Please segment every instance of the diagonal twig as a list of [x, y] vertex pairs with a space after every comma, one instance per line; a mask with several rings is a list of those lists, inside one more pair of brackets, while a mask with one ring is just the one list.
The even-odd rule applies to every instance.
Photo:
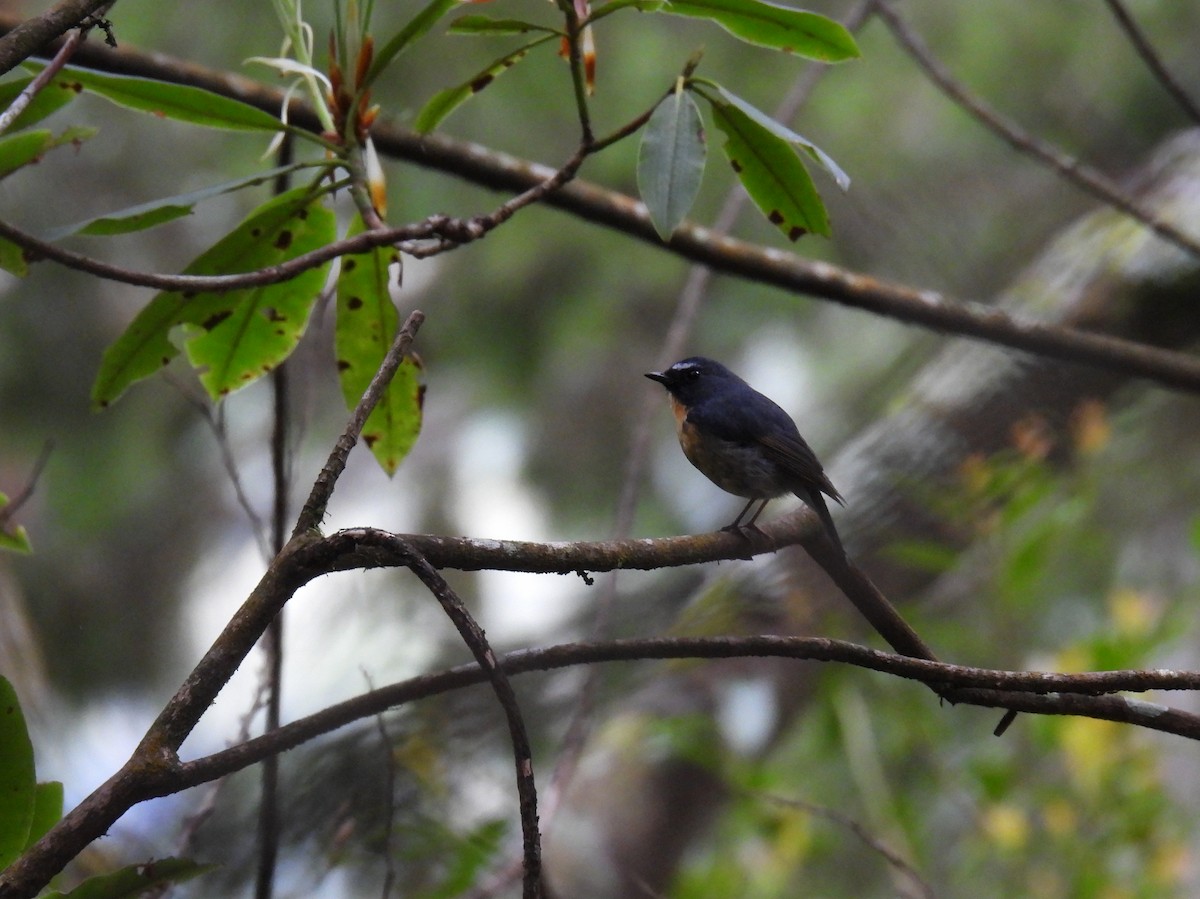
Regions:
[[1163, 87], [1180, 106], [1195, 124], [1200, 125], [1200, 108], [1166, 67], [1160, 56], [1131, 15], [1121, 0], [1104, 0], [1119, 25], [1139, 55]]
[[9, 499], [8, 503], [0, 509], [0, 531], [15, 514], [31, 497], [53, 451], [53, 442], [48, 440], [43, 446], [24, 485], [19, 492]]
[[[1164, 669], [1107, 671], [1066, 674], [977, 668], [924, 660], [823, 637], [758, 636], [734, 637], [657, 637], [568, 644], [509, 652], [498, 663], [509, 676], [607, 662], [679, 659], [770, 657], [843, 664], [928, 684], [943, 685], [954, 692], [955, 700], [987, 707], [1016, 707], [1021, 711], [1047, 715], [1070, 715], [1124, 722], [1200, 741], [1200, 715], [1116, 693], [1120, 691], [1200, 690], [1200, 671]], [[268, 754], [287, 751], [351, 723], [406, 704], [486, 682], [489, 677], [474, 663], [407, 679], [349, 699], [284, 725], [280, 730], [181, 764], [171, 790], [186, 789], [256, 764]]]
[[468, 646], [496, 695], [507, 722], [514, 755], [523, 841], [524, 872], [523, 899], [538, 899], [542, 896], [541, 873], [541, 847], [531, 746], [514, 690], [490, 646], [482, 629], [470, 614], [465, 605], [445, 580], [424, 557], [409, 545], [403, 550], [408, 557], [407, 567], [418, 577], [438, 600]]
[[0, 39], [0, 74], [7, 72], [41, 50], [46, 45], [66, 32], [81, 25], [88, 17], [113, 4], [116, 0], [65, 0], [42, 14], [23, 21]]
[[0, 133], [6, 132], [29, 105], [37, 94], [49, 84], [72, 56], [84, 38], [84, 31], [80, 29], [72, 32], [57, 50], [53, 58], [30, 82], [18, 95], [0, 117]]
[[835, 809], [796, 798], [769, 793], [760, 793], [753, 791], [745, 791], [748, 796], [762, 798], [775, 804], [801, 810], [811, 815], [823, 818], [847, 830], [869, 848], [878, 854], [896, 871], [908, 878], [924, 899], [935, 899], [933, 888], [903, 856], [869, 831], [865, 826], [853, 818]]
[[350, 452], [356, 443], [366, 421], [406, 355], [425, 317], [423, 312], [414, 310], [396, 334], [392, 344], [362, 397], [354, 410], [348, 423], [318, 476], [299, 516], [293, 531], [293, 537], [317, 528], [324, 516], [326, 507], [337, 481], [345, 467]]
[[891, 0], [876, 0], [876, 10], [901, 45], [925, 72], [940, 90], [982, 124], [1018, 151], [1034, 158], [1049, 166], [1065, 179], [1105, 203], [1125, 213], [1150, 229], [1159, 236], [1200, 260], [1200, 242], [1139, 203], [1098, 170], [1063, 152], [1012, 122], [966, 89], [932, 53], [924, 42], [897, 11]]
[[[1091, 365], [1147, 379], [1172, 389], [1200, 393], [1200, 359], [1130, 341], [1034, 321], [981, 304], [953, 300], [935, 292], [884, 281], [833, 265], [729, 238], [718, 238], [708, 229], [685, 223], [664, 249], [727, 274], [809, 296], [819, 297], [892, 319], [1071, 362]], [[0, 219], [0, 234], [31, 252], [104, 278], [166, 290], [222, 290], [273, 283], [340, 256], [406, 240], [436, 240], [444, 227], [459, 241], [472, 232], [471, 222], [435, 216], [424, 222], [385, 231], [367, 231], [261, 272], [204, 278], [134, 272], [55, 247]], [[527, 190], [555, 175], [552, 168], [436, 134], [420, 135], [391, 125], [377, 124], [373, 133], [379, 151], [498, 190]], [[77, 54], [101, 69], [190, 84], [242, 100], [272, 113], [277, 112], [283, 93], [245, 78], [128, 50], [113, 53], [85, 44]], [[576, 179], [544, 197], [544, 203], [664, 248], [642, 205], [632, 198]], [[297, 102], [291, 108], [289, 119], [304, 128], [321, 128], [313, 112]]]

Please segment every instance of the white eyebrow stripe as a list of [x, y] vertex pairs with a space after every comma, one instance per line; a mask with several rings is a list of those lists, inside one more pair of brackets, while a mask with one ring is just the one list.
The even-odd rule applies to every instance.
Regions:
[[690, 363], [677, 363], [671, 366], [671, 371], [677, 371], [681, 372], [691, 370], [699, 369], [701, 367], [696, 363]]

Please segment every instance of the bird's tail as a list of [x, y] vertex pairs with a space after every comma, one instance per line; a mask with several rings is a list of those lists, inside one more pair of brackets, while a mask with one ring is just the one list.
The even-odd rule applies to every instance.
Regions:
[[819, 490], [802, 487], [792, 492], [818, 514], [832, 543], [836, 546], [841, 555], [846, 556], [845, 551], [824, 498]]

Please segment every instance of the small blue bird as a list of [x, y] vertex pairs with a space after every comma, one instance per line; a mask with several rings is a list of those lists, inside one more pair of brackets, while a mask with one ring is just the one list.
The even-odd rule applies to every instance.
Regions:
[[[817, 513], [834, 545], [845, 554], [823, 494], [844, 505], [844, 500], [830, 481], [813, 451], [802, 438], [793, 420], [782, 408], [717, 361], [702, 357], [689, 357], [660, 372], [648, 372], [645, 376], [662, 384], [668, 391], [682, 450], [691, 463], [721, 489], [750, 500], [726, 530], [737, 531], [741, 528], [755, 528], [755, 522], [770, 500], [791, 491]], [[743, 526], [741, 519], [760, 500], [761, 505]]]

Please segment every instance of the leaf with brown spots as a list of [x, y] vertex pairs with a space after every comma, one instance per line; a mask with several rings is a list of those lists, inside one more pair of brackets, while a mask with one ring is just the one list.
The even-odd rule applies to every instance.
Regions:
[[538, 37], [509, 54], [496, 60], [462, 84], [440, 91], [431, 98], [417, 115], [414, 126], [419, 133], [427, 133], [435, 128], [456, 109], [476, 94], [494, 82], [494, 80], [526, 56], [531, 49], [556, 37], [556, 33], [549, 33]]
[[[343, 259], [337, 285], [335, 351], [339, 380], [347, 407], [353, 409], [369, 385], [392, 342], [399, 326], [399, 316], [391, 297], [389, 267], [395, 259], [394, 251], [385, 247]], [[418, 368], [412, 359], [406, 359], [367, 420], [362, 433], [362, 438], [386, 473], [393, 474], [416, 440], [421, 424]], [[348, 236], [364, 231], [361, 218], [355, 217]]]
[[734, 171], [749, 195], [764, 215], [792, 241], [809, 232], [828, 237], [831, 231], [825, 206], [794, 146], [761, 124], [736, 105], [701, 93], [711, 104], [715, 124], [725, 136], [724, 150]]
[[477, 14], [468, 14], [460, 17], [453, 22], [446, 31], [450, 34], [501, 36], [507, 36], [537, 32], [548, 32], [555, 33], [554, 30], [538, 24], [516, 19], [497, 19]]
[[[53, 79], [50, 83], [43, 86], [35, 95], [33, 99], [9, 126], [8, 133], [17, 133], [40, 121], [78, 97], [79, 92], [59, 79]], [[0, 84], [0, 109], [8, 109], [19, 94], [32, 83], [34, 77], [21, 77]]]
[[[328, 264], [304, 272], [293, 279], [276, 284], [221, 293], [203, 292], [164, 292], [155, 296], [104, 355], [91, 395], [96, 407], [107, 406], [135, 382], [153, 374], [179, 355], [181, 344], [210, 396], [216, 399], [246, 385], [287, 358], [301, 336], [328, 269]], [[188, 265], [184, 273], [206, 275], [251, 271], [272, 266], [330, 243], [335, 237], [334, 215], [306, 188], [298, 188], [264, 203], [224, 238]], [[286, 242], [279, 239], [284, 231], [292, 235]]]
[[77, 128], [69, 129], [59, 136], [55, 136], [50, 130], [43, 129], [19, 132], [0, 138], [0, 178], [4, 178], [21, 167], [38, 162], [44, 153], [59, 146], [88, 138], [95, 134], [95, 129]]
[[385, 43], [381, 50], [373, 55], [373, 60], [363, 82], [359, 86], [360, 90], [370, 86], [388, 67], [393, 60], [432, 28], [438, 19], [458, 5], [459, 0], [430, 0], [402, 29]]
[[302, 162], [258, 172], [252, 175], [172, 196], [165, 197], [73, 223], [47, 232], [47, 239], [55, 241], [76, 233], [97, 236], [125, 234], [147, 229], [192, 213], [195, 206], [202, 201], [246, 188], [268, 184], [281, 175], [307, 168], [309, 164]]

